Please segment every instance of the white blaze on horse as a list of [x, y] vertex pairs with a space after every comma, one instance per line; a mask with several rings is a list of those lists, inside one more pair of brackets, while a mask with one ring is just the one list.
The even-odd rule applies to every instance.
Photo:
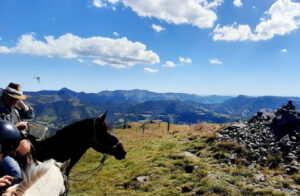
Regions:
[[38, 165], [36, 165], [33, 163], [29, 165], [23, 174], [25, 176], [24, 181], [17, 186], [16, 191], [11, 195], [16, 196], [60, 196], [67, 195], [68, 187], [67, 183], [67, 179], [64, 172], [69, 163], [68, 161], [62, 164], [51, 159]]

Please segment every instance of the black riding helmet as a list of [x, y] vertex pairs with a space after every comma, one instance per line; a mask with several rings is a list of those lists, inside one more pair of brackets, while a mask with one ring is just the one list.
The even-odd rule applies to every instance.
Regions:
[[18, 129], [15, 126], [15, 125], [8, 121], [0, 120], [0, 143], [2, 146], [2, 150], [0, 153], [4, 153], [4, 157], [8, 155], [13, 156], [15, 151], [17, 148], [21, 139], [20, 133]]

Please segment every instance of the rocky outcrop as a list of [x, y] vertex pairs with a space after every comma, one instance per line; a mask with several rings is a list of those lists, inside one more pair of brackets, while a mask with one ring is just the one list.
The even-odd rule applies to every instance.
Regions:
[[[224, 140], [237, 142], [246, 148], [249, 152], [249, 157], [247, 158], [262, 164], [266, 164], [270, 161], [270, 157], [280, 157], [287, 165], [287, 172], [294, 173], [300, 171], [300, 165], [297, 163], [300, 162], [300, 111], [295, 109], [295, 107], [290, 100], [288, 104], [279, 108], [273, 113], [267, 113], [259, 112], [246, 122], [240, 122], [231, 124], [221, 131], [219, 132], [219, 136]], [[293, 162], [293, 165], [289, 164]]]

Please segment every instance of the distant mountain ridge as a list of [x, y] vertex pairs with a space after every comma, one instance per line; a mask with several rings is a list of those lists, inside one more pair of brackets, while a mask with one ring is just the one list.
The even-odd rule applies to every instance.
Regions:
[[125, 102], [130, 100], [138, 102], [152, 101], [157, 100], [171, 100], [190, 101], [207, 104], [217, 103], [221, 103], [234, 97], [231, 96], [220, 96], [216, 95], [204, 96], [200, 96], [195, 94], [179, 93], [158, 93], [145, 90], [133, 89], [135, 90], [123, 90], [107, 91], [103, 91], [98, 93], [94, 93], [76, 92], [66, 88], [63, 88], [57, 91], [48, 91], [46, 90], [34, 92], [25, 92], [26, 94], [31, 95], [55, 95], [59, 94], [66, 93], [79, 99], [80, 101], [92, 103], [104, 103], [108, 102], [113, 103], [120, 103]]
[[193, 123], [202, 122], [221, 123], [235, 121], [238, 119], [246, 120], [260, 110], [268, 111], [272, 111], [287, 103], [291, 98], [298, 109], [300, 106], [300, 98], [294, 97], [280, 97], [272, 96], [252, 97], [240, 95], [236, 97], [222, 96], [200, 96], [191, 94], [177, 93], [156, 93], [144, 90], [128, 90], [104, 91], [97, 93], [93, 93], [75, 92], [66, 88], [55, 91], [23, 92], [28, 95], [27, 101], [36, 110], [36, 121], [53, 125], [60, 127], [71, 122], [100, 115], [109, 110], [108, 121], [113, 124], [121, 124], [130, 121], [147, 121], [159, 119], [165, 121], [170, 121], [174, 123]]
[[300, 109], [300, 98], [298, 97], [287, 97], [271, 96], [267, 96], [253, 97], [242, 95], [237, 96], [237, 97], [227, 100], [223, 103], [219, 104], [215, 104], [207, 105], [207, 109], [211, 111], [224, 114], [241, 118], [242, 120], [246, 120], [254, 114], [261, 110], [267, 112], [273, 111], [283, 105], [287, 104], [288, 100], [292, 100], [296, 108]]

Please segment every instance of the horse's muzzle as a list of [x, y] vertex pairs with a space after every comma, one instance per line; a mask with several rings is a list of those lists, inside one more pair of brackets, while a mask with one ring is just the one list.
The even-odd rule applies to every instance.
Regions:
[[115, 158], [119, 160], [120, 160], [124, 159], [127, 153], [125, 148], [123, 144], [121, 143], [120, 143], [117, 148], [117, 153], [115, 154]]

